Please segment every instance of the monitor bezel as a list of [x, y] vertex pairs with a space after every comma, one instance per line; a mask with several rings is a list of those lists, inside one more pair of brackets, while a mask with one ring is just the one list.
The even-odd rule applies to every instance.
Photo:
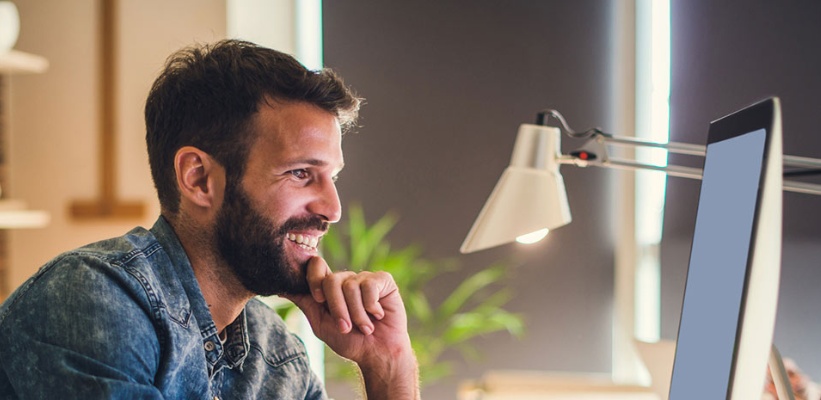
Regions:
[[[726, 399], [740, 398], [737, 392], [748, 393], [749, 389], [737, 390], [736, 384], [739, 380], [738, 371], [742, 339], [754, 327], [746, 326], [752, 277], [755, 266], [762, 264], [762, 259], [756, 262], [757, 246], [762, 235], [761, 228], [763, 204], [767, 201], [778, 208], [777, 216], [767, 215], [769, 227], [775, 223], [772, 219], [777, 217], [778, 234], [779, 244], [776, 250], [780, 256], [780, 199], [776, 202], [764, 190], [773, 191], [772, 185], [776, 185], [780, 196], [781, 190], [781, 147], [780, 106], [778, 98], [773, 97], [760, 101], [733, 113], [711, 122], [708, 137], [707, 157], [709, 153], [709, 145], [764, 129], [765, 139], [759, 182], [757, 190], [752, 229], [738, 315]], [[775, 309], [767, 310], [768, 315], [756, 320], [754, 324], [764, 326], [771, 331], [762, 333], [771, 344], [775, 317]], [[759, 293], [764, 293], [764, 297], [771, 297], [774, 292], [777, 299], [778, 283], [777, 277], [775, 282], [767, 287], [754, 289]], [[674, 394], [673, 389], [677, 367], [674, 359], [673, 374], [670, 387], [670, 395]], [[684, 307], [687, 302], [683, 300], [680, 318], [679, 333], [681, 333], [681, 319], [684, 315]], [[687, 289], [690, 277], [688, 265], [688, 275], [685, 285], [684, 298], [688, 295]], [[766, 363], [766, 358], [761, 369], [762, 384]], [[780, 275], [780, 262], [776, 268], [776, 277]], [[772, 276], [774, 271], [769, 271], [763, 275]], [[760, 354], [755, 354], [754, 360], [761, 359]], [[754, 343], [762, 342], [761, 338], [755, 338]], [[689, 255], [692, 259], [692, 247]], [[772, 256], [758, 258], [767, 258], [771, 260]], [[748, 373], [745, 368], [745, 380]], [[776, 169], [774, 163], [778, 164]]]

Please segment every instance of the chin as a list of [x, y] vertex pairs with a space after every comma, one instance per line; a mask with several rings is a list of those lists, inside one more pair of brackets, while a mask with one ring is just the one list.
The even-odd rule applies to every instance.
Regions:
[[289, 249], [290, 250], [287, 258], [290, 269], [300, 271], [304, 274], [307, 270], [307, 266], [310, 261], [313, 257], [317, 256], [318, 254], [315, 250], [311, 251], [308, 251], [293, 245], [291, 245]]

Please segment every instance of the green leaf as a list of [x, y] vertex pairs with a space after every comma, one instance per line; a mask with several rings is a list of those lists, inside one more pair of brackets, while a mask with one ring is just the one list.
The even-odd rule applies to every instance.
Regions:
[[452, 315], [459, 311], [477, 292], [491, 284], [499, 281], [505, 274], [505, 270], [500, 266], [493, 266], [482, 270], [473, 275], [461, 283], [442, 304], [438, 311], [440, 317], [444, 317]]
[[433, 318], [433, 314], [426, 296], [421, 292], [411, 292], [404, 296], [408, 299], [407, 307], [409, 316], [412, 316], [423, 324], [429, 323]]
[[436, 382], [447, 376], [451, 375], [453, 372], [453, 367], [452, 363], [448, 362], [440, 362], [439, 364], [432, 365], [427, 368], [423, 369], [420, 366], [420, 386], [426, 386]]
[[521, 316], [501, 310], [488, 315], [473, 312], [454, 315], [453, 323], [448, 330], [443, 336], [445, 343], [449, 345], [462, 342], [479, 335], [505, 330], [515, 335], [520, 335], [523, 331], [524, 325], [522, 321]]
[[350, 268], [358, 270], [368, 269], [375, 250], [384, 240], [385, 236], [393, 229], [398, 219], [392, 214], [387, 214], [382, 217], [370, 227], [368, 227], [363, 210], [360, 206], [351, 206], [349, 213], [349, 234], [351, 239], [351, 253], [350, 258], [351, 264]]
[[289, 302], [274, 306], [274, 310], [284, 321], [289, 316], [291, 312], [297, 310], [296, 304]]
[[343, 244], [341, 236], [333, 226], [321, 239], [321, 252], [323, 259], [324, 257], [332, 269], [339, 269], [348, 267], [347, 263], [349, 258], [344, 244]]
[[506, 288], [498, 291], [487, 297], [478, 305], [472, 311], [483, 313], [481, 312], [486, 312], [498, 310], [512, 298], [511, 291]]

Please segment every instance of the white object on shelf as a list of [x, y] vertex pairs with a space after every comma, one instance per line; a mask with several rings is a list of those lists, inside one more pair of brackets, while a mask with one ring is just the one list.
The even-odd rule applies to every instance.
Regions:
[[46, 226], [50, 222], [50, 217], [48, 213], [44, 211], [30, 210], [26, 210], [26, 205], [23, 201], [17, 200], [0, 200], [0, 229], [38, 228]]
[[0, 1], [0, 54], [10, 50], [13, 48], [18, 38], [20, 26], [19, 15], [17, 8], [11, 1]]

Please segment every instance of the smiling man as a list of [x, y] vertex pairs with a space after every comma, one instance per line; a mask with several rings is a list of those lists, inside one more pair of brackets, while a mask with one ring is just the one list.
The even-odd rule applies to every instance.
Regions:
[[303, 344], [287, 330], [279, 316], [253, 297], [278, 294], [295, 302], [305, 313], [316, 335], [335, 351], [360, 365], [368, 399], [415, 399], [419, 397], [416, 361], [410, 346], [403, 303], [391, 275], [379, 273], [332, 272], [316, 250], [324, 232], [342, 216], [335, 181], [344, 164], [341, 146], [342, 131], [355, 122], [360, 102], [332, 71], [308, 71], [290, 56], [246, 42], [229, 40], [210, 45], [187, 48], [173, 55], [151, 89], [146, 105], [147, 144], [151, 169], [163, 213], [151, 229], [137, 228], [124, 235], [59, 255], [16, 291], [0, 308], [0, 399], [35, 399], [326, 399], [325, 390], [310, 369]]

